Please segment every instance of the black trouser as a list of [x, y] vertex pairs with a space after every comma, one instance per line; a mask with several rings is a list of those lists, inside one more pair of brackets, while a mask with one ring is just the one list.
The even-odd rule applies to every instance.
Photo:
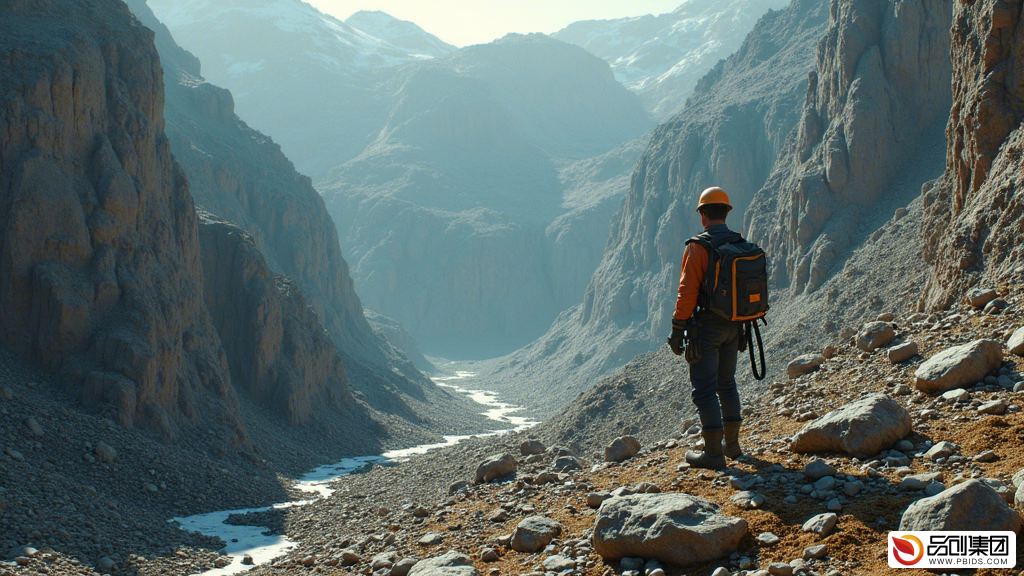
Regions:
[[710, 431], [724, 429], [724, 422], [741, 422], [741, 409], [735, 374], [737, 364], [738, 348], [742, 332], [742, 323], [728, 321], [712, 315], [705, 315], [700, 318], [701, 328], [699, 332], [700, 360], [694, 364], [690, 364], [690, 375], [692, 387], [692, 399], [698, 411], [703, 430]]

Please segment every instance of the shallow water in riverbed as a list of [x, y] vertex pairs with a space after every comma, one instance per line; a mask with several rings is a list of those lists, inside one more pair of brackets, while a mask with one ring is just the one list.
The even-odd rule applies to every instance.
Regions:
[[[491, 436], [527, 429], [539, 423], [527, 417], [513, 415], [520, 407], [502, 402], [494, 392], [463, 388], [475, 375], [469, 372], [456, 372], [453, 376], [433, 378], [435, 384], [467, 396], [487, 408], [482, 414], [492, 420], [509, 424], [512, 428], [474, 435], [444, 436], [444, 442], [415, 446], [410, 448], [386, 452], [380, 455], [343, 458], [338, 462], [313, 469], [302, 476], [295, 487], [311, 494], [311, 498], [330, 496], [335, 490], [329, 485], [341, 477], [370, 468], [373, 464], [386, 462], [400, 463], [431, 450], [453, 445], [468, 438]], [[236, 526], [224, 524], [230, 515], [307, 505], [312, 499], [276, 504], [272, 506], [238, 510], [221, 511], [181, 518], [172, 518], [183, 529], [221, 538], [227, 543], [224, 553], [230, 561], [229, 565], [202, 573], [203, 576], [225, 576], [238, 573], [278, 557], [294, 546], [294, 542], [281, 535], [264, 535], [268, 528], [256, 526]], [[252, 558], [253, 565], [241, 564], [246, 554]]]

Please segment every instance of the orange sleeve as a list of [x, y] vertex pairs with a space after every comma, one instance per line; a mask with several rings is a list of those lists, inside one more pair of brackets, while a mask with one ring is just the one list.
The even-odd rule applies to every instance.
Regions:
[[676, 310], [673, 319], [678, 320], [686, 320], [690, 318], [697, 303], [700, 286], [703, 280], [708, 264], [709, 256], [706, 248], [695, 242], [687, 245], [683, 255]]

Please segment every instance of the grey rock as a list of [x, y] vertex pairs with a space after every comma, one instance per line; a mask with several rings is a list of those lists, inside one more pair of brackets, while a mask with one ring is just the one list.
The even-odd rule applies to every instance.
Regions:
[[408, 572], [408, 576], [479, 576], [479, 573], [468, 556], [455, 551], [450, 551], [442, 556], [424, 559], [417, 562]]
[[793, 437], [790, 449], [795, 452], [843, 452], [854, 456], [861, 455], [870, 456], [890, 447], [911, 432], [911, 417], [904, 407], [883, 393], [874, 393], [831, 412], [809, 423]]
[[341, 551], [340, 557], [340, 563], [344, 566], [351, 566], [356, 564], [362, 561], [362, 556], [355, 551], [350, 549], [346, 549]]
[[943, 483], [935, 481], [933, 481], [926, 486], [923, 493], [927, 496], [934, 496], [940, 493], [946, 489]]
[[1007, 341], [1007, 347], [1010, 353], [1015, 355], [1024, 357], [1024, 326], [1015, 331]]
[[514, 456], [508, 453], [503, 453], [491, 457], [480, 464], [476, 470], [475, 479], [475, 484], [486, 483], [516, 471], [518, 464]]
[[1012, 477], [1012, 483], [1014, 487], [1020, 487], [1024, 482], [1024, 468], [1015, 473]]
[[768, 571], [771, 576], [793, 576], [793, 568], [790, 564], [782, 562], [774, 562], [769, 565]]
[[827, 551], [826, 546], [827, 545], [821, 544], [817, 545], [811, 546], [804, 550], [804, 560], [819, 559], [825, 556]]
[[962, 388], [956, 388], [945, 392], [940, 396], [945, 400], [959, 402], [968, 402], [970, 398], [970, 393], [966, 390]]
[[764, 504], [765, 498], [763, 495], [749, 491], [742, 491], [730, 497], [730, 501], [745, 509], [759, 508]]
[[546, 451], [546, 447], [540, 440], [530, 439], [521, 443], [520, 447], [520, 451], [523, 456], [528, 456], [542, 454]]
[[818, 354], [807, 354], [798, 357], [791, 361], [787, 367], [787, 374], [790, 379], [795, 379], [820, 369], [820, 367], [826, 360], [825, 356]]
[[532, 553], [541, 550], [562, 533], [564, 527], [559, 523], [544, 516], [532, 516], [520, 521], [512, 534], [510, 546], [513, 550]]
[[638, 571], [643, 569], [645, 565], [644, 558], [625, 557], [620, 559], [620, 567], [624, 570], [631, 570]]
[[559, 472], [569, 472], [583, 469], [582, 465], [576, 457], [569, 455], [558, 456], [552, 464], [553, 469]]
[[809, 532], [825, 536], [829, 535], [835, 527], [839, 518], [834, 512], [829, 512], [816, 515], [806, 521], [801, 528], [802, 532]]
[[1009, 305], [1007, 301], [1001, 298], [998, 298], [988, 303], [984, 308], [984, 312], [987, 314], [1000, 314], [1001, 312], [1009, 307]]
[[481, 549], [480, 553], [480, 557], [481, 561], [486, 562], [494, 562], [499, 560], [500, 556], [498, 552], [493, 548], [488, 547]]
[[759, 545], [767, 547], [773, 546], [779, 542], [780, 538], [776, 535], [770, 532], [765, 532], [757, 535], [757, 541]]
[[1005, 484], [1001, 481], [995, 478], [980, 478], [981, 482], [994, 490], [1007, 504], [1012, 505], [1014, 504], [1014, 490], [1009, 486]]
[[877, 349], [890, 343], [895, 338], [895, 332], [890, 323], [877, 321], [866, 324], [857, 335], [856, 340], [857, 347], [866, 352], [873, 352]]
[[918, 389], [927, 392], [936, 392], [969, 386], [981, 380], [989, 373], [999, 368], [1002, 362], [1002, 347], [999, 341], [988, 339], [981, 339], [968, 344], [947, 349], [924, 362], [915, 373], [916, 380], [915, 384]]
[[1005, 401], [998, 399], [999, 400], [994, 400], [984, 403], [977, 408], [978, 413], [985, 414], [998, 415], [1005, 414], [1007, 407]]
[[809, 462], [804, 468], [803, 473], [805, 477], [812, 481], [815, 481], [826, 476], [833, 476], [836, 474], [837, 470], [822, 459], [816, 459]]
[[448, 494], [452, 495], [460, 491], [466, 490], [472, 486], [471, 482], [463, 480], [464, 481], [456, 481], [449, 485], [448, 490]]
[[991, 462], [998, 460], [998, 456], [994, 450], [986, 450], [974, 456], [972, 460], [976, 462], [986, 463]]
[[94, 452], [95, 456], [100, 462], [111, 463], [116, 459], [117, 453], [111, 446], [99, 440], [96, 445]]
[[398, 559], [398, 553], [393, 551], [388, 552], [383, 552], [371, 557], [370, 564], [371, 569], [375, 571], [384, 568], [391, 568]]
[[947, 458], [955, 453], [957, 449], [956, 445], [947, 441], [940, 441], [927, 450], [924, 455], [924, 458], [928, 460], [933, 461], [944, 458]]
[[101, 557], [97, 563], [97, 567], [100, 572], [104, 573], [108, 573], [116, 570], [117, 565], [111, 558], [107, 557]]
[[836, 512], [841, 511], [842, 505], [838, 498], [834, 498], [829, 500], [826, 507], [829, 511]]
[[815, 490], [819, 491], [826, 491], [834, 489], [836, 485], [836, 479], [832, 476], [825, 476], [815, 481], [813, 486]]
[[727, 568], [723, 567], [718, 567], [712, 572], [711, 576], [730, 576], [731, 574]]
[[982, 308], [999, 296], [995, 289], [986, 289], [976, 288], [969, 291], [967, 297], [971, 305], [975, 308]]
[[631, 436], [623, 436], [615, 439], [604, 449], [604, 458], [606, 462], [621, 462], [629, 459], [636, 455], [641, 449], [641, 445], [636, 439]]
[[8, 555], [9, 558], [21, 557], [34, 558], [39, 555], [38, 549], [27, 545], [23, 545], [11, 549]]
[[587, 503], [588, 507], [593, 508], [599, 508], [602, 503], [606, 500], [612, 496], [608, 493], [602, 492], [600, 493], [589, 493], [586, 498]]
[[664, 493], [626, 496], [605, 501], [598, 512], [593, 535], [594, 551], [607, 560], [628, 557], [639, 557], [657, 560], [666, 564], [685, 565], [724, 557], [736, 550], [740, 540], [747, 532], [747, 520], [722, 515], [716, 506], [702, 499], [682, 493]]
[[418, 545], [425, 547], [438, 545], [442, 543], [444, 539], [442, 535], [438, 533], [434, 532], [430, 532], [425, 534], [417, 541]]
[[911, 452], [914, 448], [914, 444], [908, 440], [900, 440], [896, 445], [895, 449], [901, 452]]
[[563, 555], [553, 555], [545, 559], [541, 564], [548, 570], [558, 573], [575, 569], [576, 565], [575, 561], [573, 559]]
[[417, 558], [403, 558], [396, 563], [390, 570], [389, 576], [408, 576], [411, 570], [419, 561]]
[[40, 438], [44, 436], [44, 430], [35, 417], [29, 417], [24, 422], [26, 426], [33, 436]]
[[981, 481], [972, 479], [947, 489], [937, 495], [921, 499], [911, 503], [904, 513], [900, 523], [899, 530], [926, 531], [989, 530], [1007, 530], [1019, 533], [1021, 521], [1017, 512], [1008, 506], [997, 492]]
[[859, 481], [849, 481], [844, 484], [844, 492], [848, 497], [852, 497], [857, 495], [863, 491], [864, 487], [863, 482]]

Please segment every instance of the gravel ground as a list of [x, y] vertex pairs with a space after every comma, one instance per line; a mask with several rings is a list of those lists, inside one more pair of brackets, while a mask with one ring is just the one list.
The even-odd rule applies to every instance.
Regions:
[[[897, 527], [904, 508], [925, 493], [899, 487], [905, 475], [939, 471], [946, 487], [973, 477], [990, 477], [1009, 484], [1012, 474], [1024, 467], [1024, 455], [1015, 448], [1024, 436], [1024, 397], [996, 384], [971, 387], [967, 403], [911, 391], [912, 375], [923, 358], [892, 365], [881, 350], [865, 356], [848, 342], [832, 341], [838, 354], [818, 371], [797, 380], [772, 383], [764, 395], [749, 400], [742, 440], [747, 454], [722, 473], [680, 467], [686, 448], [700, 439], [698, 435], [674, 433], [646, 446], [635, 458], [620, 465], [603, 463], [586, 452], [577, 454], [583, 468], [539, 485], [540, 474], [550, 470], [558, 449], [531, 458], [520, 456], [519, 443], [538, 431], [476, 440], [421, 456], [396, 466], [377, 466], [367, 472], [338, 480], [335, 494], [301, 508], [289, 509], [261, 519], [300, 543], [297, 548], [273, 562], [254, 569], [257, 575], [339, 570], [348, 561], [347, 573], [374, 574], [371, 564], [378, 554], [394, 553], [395, 559], [435, 557], [450, 549], [469, 554], [482, 574], [521, 574], [537, 570], [547, 556], [560, 552], [575, 559], [575, 574], [597, 575], [621, 572], [621, 566], [594, 555], [588, 541], [596, 513], [586, 504], [587, 494], [650, 481], [663, 491], [680, 491], [701, 496], [721, 506], [723, 513], [746, 518], [751, 528], [734, 557], [696, 566], [667, 568], [668, 575], [709, 574], [721, 565], [736, 574], [775, 562], [803, 561], [804, 549], [823, 542], [826, 556], [804, 562], [815, 574], [892, 574], [885, 561], [886, 532]], [[789, 452], [788, 439], [810, 419], [872, 391], [886, 391], [909, 409], [915, 426], [903, 449], [910, 462], [907, 466], [886, 465], [882, 457], [861, 461], [838, 455], [826, 455], [826, 461], [838, 469], [836, 493], [806, 494], [802, 470], [812, 457]], [[1015, 287], [1008, 313], [994, 317], [963, 309], [942, 312], [912, 324], [897, 318], [898, 339], [918, 341], [924, 358], [947, 347], [981, 337], [1004, 337], [1024, 321]], [[560, 521], [568, 531], [546, 551], [535, 554], [512, 552], [505, 539], [519, 520], [540, 513]], [[450, 494], [449, 487], [455, 481], [472, 481], [477, 464], [491, 455], [503, 452], [515, 454], [521, 463], [515, 475]], [[832, 496], [839, 502], [839, 528], [826, 538], [800, 531], [802, 522], [825, 510]], [[761, 508], [746, 511], [729, 499], [739, 491], [734, 482], [749, 482], [766, 500]], [[960, 456], [939, 464], [920, 457], [934, 441], [955, 441]], [[1002, 416], [978, 413], [980, 404], [1002, 398], [1009, 407]], [[1014, 380], [1024, 380], [1013, 358], [1007, 358], [1001, 371]], [[762, 545], [754, 538], [765, 531], [779, 536], [778, 544]], [[494, 548], [501, 558], [485, 563], [480, 555], [483, 548]], [[993, 462], [975, 461], [973, 457], [992, 448], [997, 456]], [[850, 497], [838, 487], [860, 483], [861, 492]], [[420, 544], [422, 537], [436, 533], [437, 544]], [[608, 408], [630, 413], [630, 404]], [[592, 440], [580, 437], [579, 445], [595, 445]], [[976, 575], [1008, 573], [979, 570]], [[901, 574], [929, 574], [922, 570]]]
[[[864, 355], [847, 341], [830, 340], [837, 353], [820, 370], [796, 380], [771, 383], [763, 395], [747, 399], [748, 414], [741, 437], [747, 454], [723, 472], [700, 471], [681, 466], [685, 450], [700, 437], [678, 431], [679, 420], [651, 424], [671, 431], [661, 439], [644, 441], [642, 453], [620, 465], [602, 463], [591, 448], [601, 444], [584, 427], [568, 446], [527, 458], [519, 453], [519, 443], [545, 429], [496, 437], [480, 437], [397, 464], [379, 466], [334, 482], [335, 494], [302, 507], [234, 517], [232, 523], [258, 524], [298, 542], [296, 549], [254, 570], [255, 575], [336, 572], [371, 574], [374, 556], [392, 552], [398, 558], [422, 559], [453, 549], [469, 554], [484, 575], [519, 574], [536, 570], [547, 556], [559, 552], [574, 558], [576, 574], [601, 575], [621, 572], [621, 565], [595, 556], [588, 541], [596, 513], [587, 504], [587, 495], [650, 481], [661, 490], [689, 492], [717, 503], [725, 514], [745, 517], [751, 528], [734, 557], [687, 568], [668, 567], [668, 575], [708, 574], [721, 565], [735, 574], [773, 562], [802, 560], [805, 548], [823, 542], [826, 556], [805, 562], [817, 575], [890, 573], [885, 562], [885, 537], [898, 523], [903, 510], [924, 493], [899, 487], [904, 475], [939, 471], [946, 487], [972, 477], [992, 477], [1005, 483], [1024, 466], [1024, 454], [1015, 448], [1024, 437], [1024, 397], [999, 384], [970, 387], [964, 403], [912, 391], [912, 374], [922, 360], [950, 346], [986, 336], [1004, 339], [1024, 321], [1020, 286], [1002, 287], [1011, 309], [994, 317], [962, 307], [909, 321], [904, 315], [896, 318], [897, 341], [918, 341], [922, 355], [893, 366], [882, 350]], [[42, 551], [19, 566], [0, 564], [2, 573], [90, 573], [110, 558], [116, 574], [187, 574], [214, 567], [222, 543], [181, 532], [165, 522], [169, 516], [295, 499], [287, 478], [238, 455], [237, 449], [219, 454], [168, 447], [84, 413], [62, 399], [53, 384], [3, 363], [4, 389], [0, 389], [3, 488], [0, 526], [7, 547], [30, 545]], [[789, 438], [808, 420], [877, 389], [888, 392], [911, 412], [915, 428], [903, 450], [910, 463], [902, 468], [877, 458], [862, 462], [839, 455], [824, 455], [838, 471], [836, 493], [806, 494], [802, 470], [811, 458], [788, 451]], [[546, 552], [527, 554], [510, 551], [505, 540], [520, 519], [542, 513], [562, 523], [567, 530]], [[498, 481], [449, 492], [453, 482], [472, 481], [479, 462], [503, 451], [519, 458], [518, 472]], [[799, 530], [803, 520], [824, 511], [834, 495], [839, 509], [839, 529], [825, 539]], [[943, 439], [958, 444], [957, 457], [938, 464], [920, 457], [930, 444]], [[746, 511], [730, 500], [745, 481], [766, 498], [763, 507]], [[647, 388], [638, 387], [632, 401], [620, 405], [615, 395], [606, 408], [625, 422], [634, 422], [637, 398], [649, 398]], [[559, 454], [575, 453], [582, 468], [541, 480]], [[86, 461], [100, 440], [119, 451], [112, 464]], [[1013, 381], [1024, 380], [1018, 359], [1007, 357], [1001, 372]], [[982, 414], [977, 408], [995, 399], [1008, 405], [1003, 415]], [[774, 546], [759, 544], [755, 536], [770, 531], [781, 539]], [[861, 493], [849, 497], [837, 487], [861, 483]], [[487, 563], [480, 558], [482, 548], [493, 548], [500, 557]], [[989, 449], [995, 452], [994, 461], [976, 461], [973, 457]], [[44, 435], [36, 437], [28, 418], [34, 416]], [[438, 543], [419, 544], [430, 533]]]
[[[184, 531], [167, 521], [171, 518], [221, 510], [246, 508], [309, 497], [293, 488], [294, 478], [320, 464], [335, 462], [343, 456], [365, 455], [442, 439], [427, 429], [451, 430], [454, 423], [446, 421], [471, 412], [468, 399], [465, 408], [411, 425], [397, 417], [372, 412], [373, 430], [354, 430], [345, 423], [355, 410], [370, 411], [359, 402], [331, 420], [294, 428], [242, 399], [242, 415], [255, 447], [231, 445], [229, 428], [213, 422], [185, 428], [171, 445], [144, 430], [126, 430], [103, 413], [87, 410], [62, 390], [55, 377], [42, 373], [8, 350], [0, 347], [0, 560], [14, 558], [12, 551], [25, 545], [43, 551], [30, 565], [16, 570], [46, 573], [76, 573], [103, 572], [146, 574], [190, 574], [211, 566], [224, 542]], [[483, 431], [501, 426], [477, 416], [469, 422], [460, 421], [459, 432]], [[101, 443], [112, 448], [117, 455], [109, 463], [100, 459]], [[0, 564], [0, 575], [16, 568], [14, 564]], [[445, 390], [430, 392], [452, 396]]]

